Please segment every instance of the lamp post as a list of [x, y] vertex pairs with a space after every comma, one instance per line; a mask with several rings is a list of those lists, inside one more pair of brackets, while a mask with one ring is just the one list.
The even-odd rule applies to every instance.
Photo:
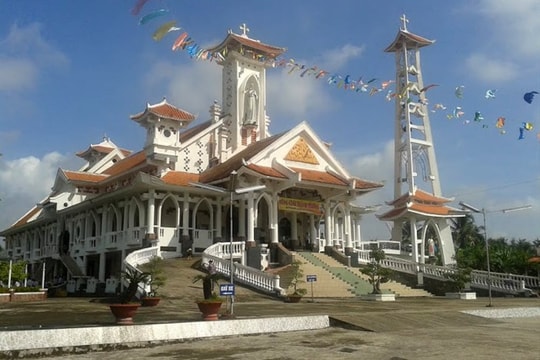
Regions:
[[[242, 194], [256, 191], [265, 189], [267, 185], [258, 185], [249, 187], [239, 188], [235, 189], [233, 183], [237, 174], [237, 172], [233, 170], [231, 173], [231, 185], [229, 190], [224, 189], [216, 186], [199, 183], [190, 183], [190, 185], [215, 192], [224, 194], [229, 192], [229, 207], [230, 205], [229, 213], [230, 231], [229, 235], [230, 239], [229, 238], [230, 250], [229, 248], [230, 256], [230, 284], [234, 286], [234, 269], [233, 246], [233, 193]], [[234, 294], [231, 297], [230, 311], [230, 315], [234, 315]]]
[[[462, 207], [475, 213], [481, 213], [483, 217], [483, 226], [485, 242], [486, 252], [487, 271], [488, 289], [488, 294], [489, 302], [487, 307], [492, 307], [492, 285], [491, 280], [490, 261], [489, 244], [487, 235], [486, 216], [486, 212], [487, 212], [485, 208], [479, 209], [468, 204], [464, 202], [458, 202]], [[489, 211], [490, 212], [500, 212], [504, 213], [529, 209], [533, 206], [529, 205], [525, 205], [523, 206], [515, 207]]]

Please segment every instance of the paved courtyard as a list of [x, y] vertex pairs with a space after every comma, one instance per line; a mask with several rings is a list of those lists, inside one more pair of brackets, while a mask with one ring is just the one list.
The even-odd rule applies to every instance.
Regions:
[[[486, 308], [487, 299], [483, 298], [468, 301], [439, 298], [406, 298], [391, 302], [374, 302], [355, 299], [316, 299], [311, 303], [309, 297], [298, 304], [285, 303], [262, 296], [247, 295], [234, 305], [237, 318], [261, 318], [281, 316], [316, 315], [325, 314], [331, 316], [335, 326], [321, 330], [247, 336], [223, 337], [200, 340], [181, 341], [165, 344], [122, 344], [85, 353], [89, 349], [80, 349], [77, 359], [122, 359], [126, 357], [162, 359], [326, 359], [505, 359], [531, 359], [539, 357], [540, 316], [492, 319], [468, 314], [462, 311], [489, 311], [495, 309], [540, 309], [540, 300], [536, 298], [493, 298], [493, 308]], [[98, 299], [84, 298], [53, 298], [44, 302], [7, 304], [0, 309], [0, 316], [3, 332], [18, 329], [83, 326], [114, 326], [114, 321], [106, 305]], [[165, 300], [155, 308], [141, 308], [135, 319], [138, 324], [166, 322], [198, 321], [200, 317], [195, 304], [189, 299], [174, 298]], [[46, 359], [64, 359], [75, 354], [59, 352], [39, 357]]]

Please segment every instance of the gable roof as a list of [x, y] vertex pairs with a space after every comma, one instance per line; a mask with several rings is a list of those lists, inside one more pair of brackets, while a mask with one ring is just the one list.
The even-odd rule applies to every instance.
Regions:
[[466, 215], [466, 211], [443, 205], [452, 200], [434, 196], [422, 190], [417, 189], [413, 194], [409, 193], [403, 195], [388, 204], [395, 207], [385, 213], [376, 216], [381, 220], [386, 221], [390, 221], [395, 219], [407, 217], [409, 214], [413, 214], [417, 217], [440, 217], [449, 218], [462, 217]]
[[411, 33], [406, 30], [400, 29], [394, 40], [384, 51], [387, 52], [396, 52], [401, 50], [403, 42], [409, 48], [419, 48], [427, 46], [432, 44], [436, 41], [430, 40], [421, 36]]
[[145, 110], [137, 114], [130, 116], [132, 120], [139, 122], [143, 121], [150, 113], [160, 118], [164, 118], [178, 121], [184, 124], [189, 123], [195, 119], [195, 115], [188, 112], [172, 105], [167, 102], [165, 97], [161, 102], [153, 105], [147, 104]]
[[144, 151], [140, 151], [126, 158], [119, 161], [109, 168], [104, 171], [103, 174], [113, 176], [118, 175], [136, 167], [142, 164], [146, 163], [146, 155]]
[[263, 43], [257, 40], [252, 39], [246, 36], [234, 34], [233, 32], [229, 32], [227, 36], [220, 44], [208, 49], [208, 51], [213, 52], [220, 52], [225, 49], [230, 50], [240, 50], [244, 47], [246, 47], [256, 51], [258, 53], [264, 54], [265, 56], [273, 59], [285, 52], [287, 50], [284, 48], [278, 47]]
[[232, 171], [237, 170], [247, 161], [280, 138], [285, 133], [281, 133], [264, 139], [250, 145], [226, 161], [211, 168], [200, 174], [200, 181], [204, 183], [209, 183], [226, 178], [230, 175]]

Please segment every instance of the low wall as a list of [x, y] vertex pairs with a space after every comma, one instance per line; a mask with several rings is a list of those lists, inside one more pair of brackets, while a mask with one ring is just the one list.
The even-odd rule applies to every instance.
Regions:
[[47, 299], [47, 292], [45, 289], [44, 291], [30, 292], [18, 292], [0, 293], [0, 303], [13, 302], [20, 302], [41, 301]]
[[322, 329], [330, 327], [330, 318], [326, 315], [319, 315], [315, 316], [303, 316], [249, 319], [193, 322], [122, 326], [122, 325], [93, 327], [50, 329], [0, 331], [0, 360], [4, 355], [8, 358], [23, 357], [28, 355], [47, 354], [58, 352], [71, 352], [76, 350], [81, 353], [82, 348], [95, 351], [101, 349], [113, 348], [117, 346], [128, 347], [144, 347], [147, 343], [166, 342], [202, 338], [255, 334]]

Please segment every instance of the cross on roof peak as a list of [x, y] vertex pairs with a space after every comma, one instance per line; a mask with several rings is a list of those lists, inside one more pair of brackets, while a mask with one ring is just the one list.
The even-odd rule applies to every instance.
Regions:
[[248, 36], [247, 34], [250, 30], [244, 22], [239, 28], [241, 29], [243, 33], [241, 35], [245, 37], [249, 37]]
[[400, 18], [400, 19], [402, 22], [402, 29], [400, 30], [407, 31], [407, 24], [409, 21], [406, 17], [406, 16], [404, 13]]

